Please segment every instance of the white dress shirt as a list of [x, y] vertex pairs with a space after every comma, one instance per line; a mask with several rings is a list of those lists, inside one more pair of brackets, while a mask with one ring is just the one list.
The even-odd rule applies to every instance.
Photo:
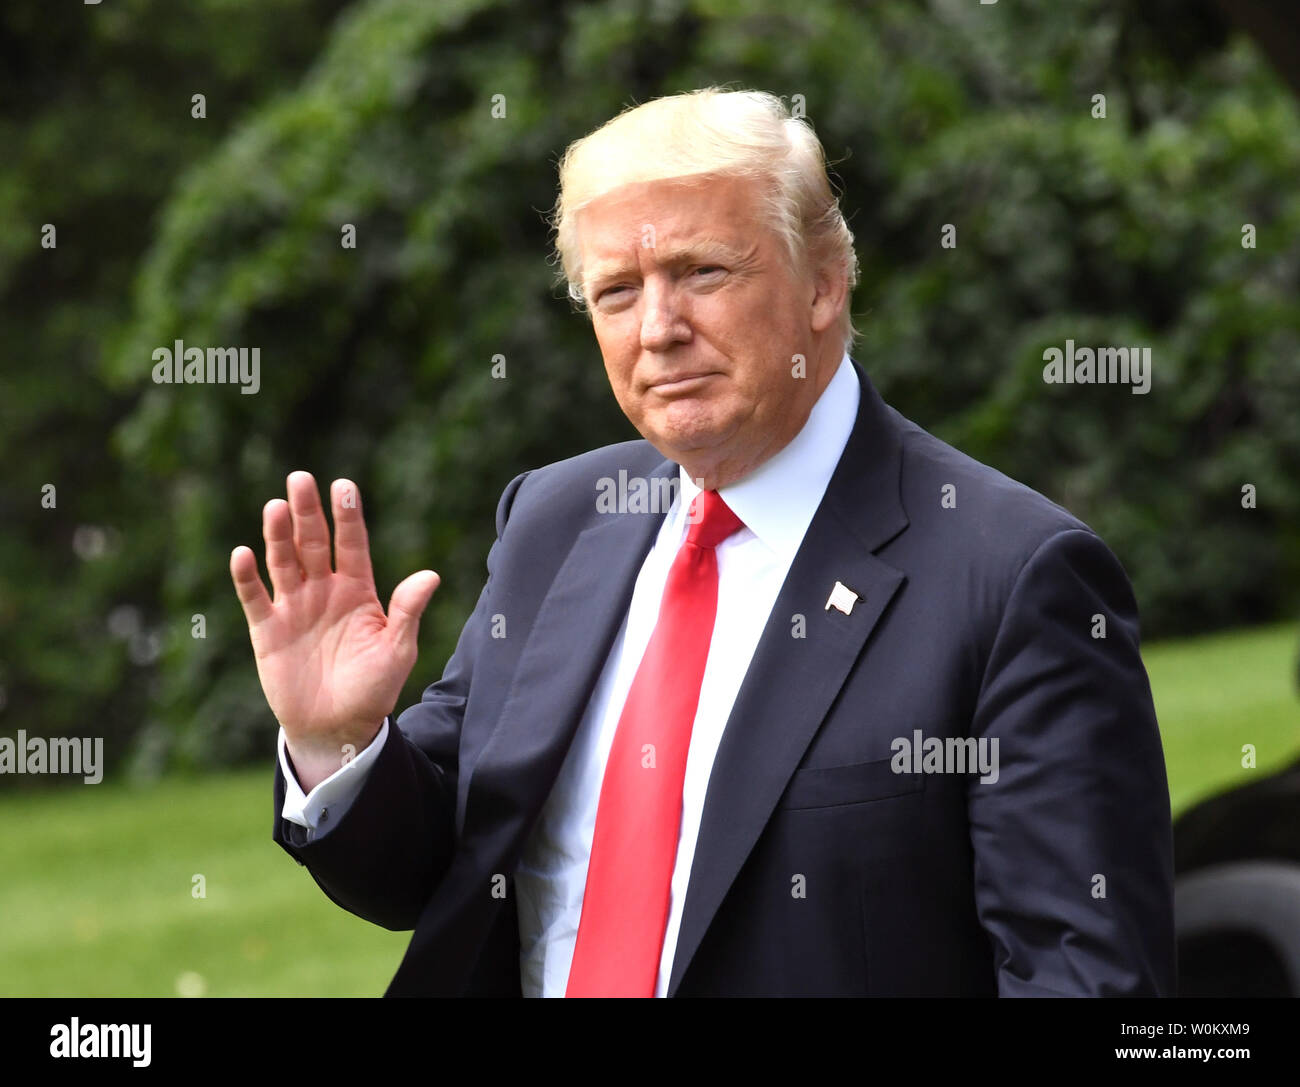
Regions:
[[[856, 418], [860, 395], [858, 380], [846, 353], [797, 437], [743, 480], [718, 490], [721, 497], [746, 526], [716, 547], [719, 577], [717, 614], [686, 763], [678, 846], [671, 882], [671, 898], [655, 995], [666, 995], [710, 774], [728, 717], [772, 608], [846, 444]], [[552, 789], [524, 845], [515, 878], [521, 951], [522, 992], [526, 996], [563, 996], [566, 986], [579, 923], [604, 767], [632, 680], [653, 631], [670, 567], [686, 535], [686, 509], [700, 490], [681, 468], [679, 491], [639, 572], [630, 606]], [[345, 815], [387, 737], [387, 721], [374, 742], [305, 797], [289, 767], [282, 728], [278, 748], [287, 789], [281, 816], [314, 832], [324, 821], [332, 826]]]

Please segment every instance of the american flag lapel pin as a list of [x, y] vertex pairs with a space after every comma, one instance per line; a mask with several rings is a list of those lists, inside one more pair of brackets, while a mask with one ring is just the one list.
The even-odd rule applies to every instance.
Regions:
[[859, 596], [840, 581], [836, 581], [825, 606], [825, 611], [833, 607], [846, 615], [850, 615], [853, 607], [857, 603]]

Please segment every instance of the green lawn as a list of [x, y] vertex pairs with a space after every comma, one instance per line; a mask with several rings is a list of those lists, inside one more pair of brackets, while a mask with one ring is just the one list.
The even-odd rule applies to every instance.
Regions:
[[[173, 780], [142, 789], [109, 784], [66, 788], [44, 794], [0, 797], [0, 919], [0, 995], [176, 996], [184, 975], [197, 975], [207, 996], [380, 995], [396, 967], [410, 935], [385, 931], [342, 911], [324, 896], [307, 872], [271, 841], [271, 781], [270, 768], [186, 782]], [[194, 875], [204, 876], [206, 898], [192, 896]]]
[[[408, 934], [385, 932], [334, 907], [300, 867], [271, 842], [270, 767], [189, 782], [170, 780], [148, 788], [109, 784], [0, 798], [0, 996], [173, 995], [188, 987], [215, 996], [270, 995], [379, 995], [404, 951]], [[1147, 647], [1146, 658], [1163, 735], [1175, 813], [1201, 797], [1280, 767], [1300, 753], [1300, 705], [1291, 686], [1298, 640], [1293, 624]], [[1241, 748], [1255, 744], [1257, 769], [1242, 769]], [[206, 880], [206, 898], [191, 895], [196, 873]]]
[[[1290, 762], [1300, 755], [1300, 702], [1295, 687], [1296, 661], [1300, 646], [1300, 632], [1294, 622], [1180, 641], [1151, 644], [1142, 652], [1150, 678], [1164, 746], [1174, 815], [1212, 793], [1239, 786]], [[1255, 745], [1256, 768], [1242, 767], [1245, 744]]]

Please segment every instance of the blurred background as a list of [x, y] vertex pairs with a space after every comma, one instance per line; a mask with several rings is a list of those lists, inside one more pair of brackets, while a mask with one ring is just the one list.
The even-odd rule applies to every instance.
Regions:
[[[1300, 991], [1300, 949], [1231, 918], [1281, 908], [1300, 864], [1300, 706], [1295, 685], [1300, 587], [1300, 39], [1288, 2], [1187, 0], [895, 0], [888, 2], [717, 0], [316, 0], [117, 0], [60, 6], [13, 0], [0, 7], [0, 519], [0, 736], [103, 737], [105, 779], [0, 774], [0, 995], [380, 994], [407, 942], [340, 911], [271, 840], [274, 729], [227, 569], [234, 545], [260, 546], [260, 509], [294, 468], [357, 480], [364, 494], [380, 596], [419, 567], [442, 573], [402, 708], [438, 676], [481, 586], [497, 497], [515, 473], [635, 434], [614, 403], [590, 327], [558, 286], [546, 224], [563, 148], [632, 103], [715, 83], [773, 91], [807, 114], [832, 160], [863, 270], [852, 308], [862, 336], [855, 352], [888, 402], [932, 432], [1059, 502], [1100, 532], [1132, 577], [1168, 764], [1182, 875], [1193, 877], [1185, 975], [1204, 991]], [[1151, 347], [1152, 389], [1043, 383], [1043, 350], [1065, 343]], [[175, 344], [260, 348], [260, 387], [155, 384], [153, 351]], [[1216, 926], [1254, 944], [1258, 962], [1206, 943]]]

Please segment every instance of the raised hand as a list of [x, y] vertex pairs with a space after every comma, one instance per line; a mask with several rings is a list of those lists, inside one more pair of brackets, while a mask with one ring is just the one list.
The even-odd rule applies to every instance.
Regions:
[[274, 593], [273, 602], [259, 575], [255, 554], [245, 545], [233, 549], [229, 569], [248, 624], [260, 681], [272, 712], [283, 727], [300, 785], [308, 791], [372, 741], [395, 703], [417, 657], [418, 621], [440, 581], [435, 571], [423, 570], [406, 577], [392, 592], [387, 616], [377, 597], [358, 489], [349, 479], [334, 480], [330, 492], [335, 532], [333, 569], [330, 557], [330, 536], [313, 476], [298, 470], [287, 477], [288, 502], [273, 498], [262, 510], [267, 567]]

